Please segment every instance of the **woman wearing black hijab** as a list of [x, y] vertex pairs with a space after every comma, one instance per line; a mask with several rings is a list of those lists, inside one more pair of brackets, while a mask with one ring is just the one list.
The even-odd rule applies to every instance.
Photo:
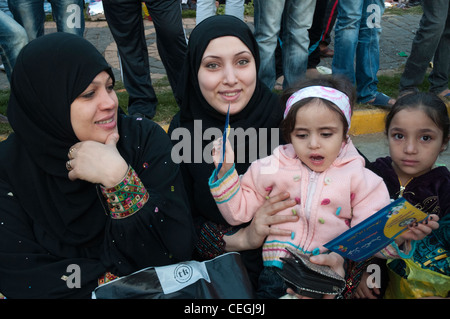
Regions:
[[14, 132], [0, 146], [0, 291], [8, 298], [89, 298], [93, 290], [100, 282], [150, 266], [159, 266], [190, 259], [195, 236], [179, 167], [171, 159], [171, 143], [164, 131], [156, 124], [144, 118], [124, 116], [119, 113], [117, 98], [113, 90], [114, 76], [102, 55], [86, 39], [65, 33], [55, 33], [33, 40], [20, 52], [12, 77], [8, 117]]
[[[251, 146], [258, 145], [266, 151], [262, 156], [267, 156], [280, 142], [278, 129], [283, 113], [277, 95], [273, 93], [258, 79], [257, 72], [260, 62], [257, 44], [251, 31], [245, 23], [232, 16], [223, 15], [210, 17], [198, 24], [189, 37], [188, 50], [176, 95], [180, 106], [180, 111], [174, 118], [169, 129], [175, 151], [182, 159], [181, 168], [192, 211], [199, 236], [196, 252], [200, 260], [212, 258], [226, 251], [240, 251], [251, 280], [255, 286], [262, 267], [261, 245], [270, 230], [269, 225], [278, 222], [296, 220], [297, 216], [273, 216], [277, 210], [273, 207], [265, 206], [267, 214], [260, 223], [253, 223], [247, 228], [249, 237], [242, 237], [244, 228], [231, 228], [223, 218], [210, 192], [208, 180], [215, 167], [209, 155], [213, 140], [220, 136], [209, 136], [205, 133], [208, 129], [215, 128], [222, 132], [225, 124], [228, 104], [230, 108], [229, 124], [231, 129], [255, 130], [256, 136], [244, 139], [230, 136], [234, 141], [234, 148], [245, 152], [244, 160], [235, 161], [238, 174], [244, 174], [252, 161]], [[296, 203], [280, 202], [289, 196], [271, 198], [271, 204], [285, 207]], [[191, 145], [190, 159], [180, 145]], [[211, 51], [212, 45], [223, 46]], [[218, 87], [208, 88], [216, 83]], [[228, 67], [231, 73], [224, 72]], [[190, 134], [183, 134], [187, 130]], [[266, 134], [260, 134], [263, 130]]]

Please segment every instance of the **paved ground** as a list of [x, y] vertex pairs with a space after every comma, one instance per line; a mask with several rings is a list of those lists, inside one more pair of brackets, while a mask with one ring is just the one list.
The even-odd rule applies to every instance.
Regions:
[[[383, 29], [380, 40], [380, 72], [395, 72], [406, 62], [406, 58], [398, 55], [402, 51], [409, 54], [413, 37], [421, 16], [412, 14], [404, 15], [384, 15], [382, 23]], [[106, 21], [86, 21], [85, 38], [92, 42], [104, 55], [107, 60], [114, 69], [116, 76], [120, 77], [118, 57], [116, 45], [107, 25]], [[150, 67], [152, 79], [159, 79], [165, 75], [165, 71], [156, 48], [156, 36], [152, 21], [144, 20], [146, 37], [148, 46], [149, 53]], [[195, 18], [187, 18], [183, 19], [187, 37], [195, 26]], [[5, 73], [0, 72], [0, 89], [10, 88]], [[45, 33], [56, 32], [55, 22], [46, 22], [45, 27]], [[324, 66], [330, 67], [331, 59], [324, 59], [320, 64]], [[253, 28], [253, 17], [247, 17], [245, 21]]]

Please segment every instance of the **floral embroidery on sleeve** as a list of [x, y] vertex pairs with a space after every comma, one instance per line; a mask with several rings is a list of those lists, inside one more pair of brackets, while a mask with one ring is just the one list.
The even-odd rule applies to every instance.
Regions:
[[106, 199], [111, 217], [114, 219], [119, 219], [131, 216], [142, 208], [148, 202], [149, 195], [145, 187], [133, 168], [130, 165], [127, 173], [122, 181], [115, 186], [110, 188], [100, 186], [102, 193]]

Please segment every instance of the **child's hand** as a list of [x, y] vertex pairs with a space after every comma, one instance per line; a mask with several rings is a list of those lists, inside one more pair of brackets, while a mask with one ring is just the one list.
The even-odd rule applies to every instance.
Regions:
[[431, 214], [425, 220], [420, 223], [414, 223], [408, 226], [408, 230], [404, 232], [399, 237], [399, 239], [404, 241], [407, 240], [414, 240], [416, 241], [421, 240], [431, 233], [434, 230], [439, 228], [439, 218], [436, 214]]
[[[226, 145], [225, 156], [220, 170], [218, 173], [218, 177], [219, 179], [223, 177], [228, 170], [230, 170], [233, 165], [234, 161], [234, 152], [228, 139], [227, 138]], [[221, 138], [217, 138], [213, 143], [212, 155], [215, 166], [217, 169], [219, 164], [222, 159], [222, 155], [223, 145], [222, 143], [223, 139]]]
[[361, 277], [360, 283], [358, 285], [355, 291], [354, 299], [377, 299], [380, 294], [380, 289], [376, 287], [370, 288], [367, 284], [367, 280], [370, 274], [366, 271], [364, 271]]

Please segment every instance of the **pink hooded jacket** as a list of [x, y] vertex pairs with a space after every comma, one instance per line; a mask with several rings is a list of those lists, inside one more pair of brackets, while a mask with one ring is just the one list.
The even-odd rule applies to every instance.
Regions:
[[268, 193], [279, 194], [283, 192], [289, 192], [291, 197], [297, 201], [297, 205], [292, 209], [282, 211], [277, 214], [296, 214], [300, 217], [297, 222], [280, 224], [275, 227], [291, 230], [291, 237], [269, 236], [263, 246], [263, 255], [264, 265], [282, 267], [282, 262], [279, 258], [288, 255], [284, 248], [289, 246], [308, 254], [319, 254], [328, 250], [322, 246], [345, 231], [350, 227], [359, 223], [390, 203], [388, 191], [382, 179], [372, 172], [364, 167], [364, 160], [349, 139], [342, 149], [338, 157], [327, 170], [321, 173], [312, 171], [298, 159], [291, 144], [283, 145], [276, 148], [271, 156], [253, 162], [249, 169], [240, 179], [235, 169], [230, 169], [223, 178], [215, 182], [210, 179], [211, 192], [224, 218], [232, 225], [237, 225], [250, 221], [259, 207], [263, 204]]

